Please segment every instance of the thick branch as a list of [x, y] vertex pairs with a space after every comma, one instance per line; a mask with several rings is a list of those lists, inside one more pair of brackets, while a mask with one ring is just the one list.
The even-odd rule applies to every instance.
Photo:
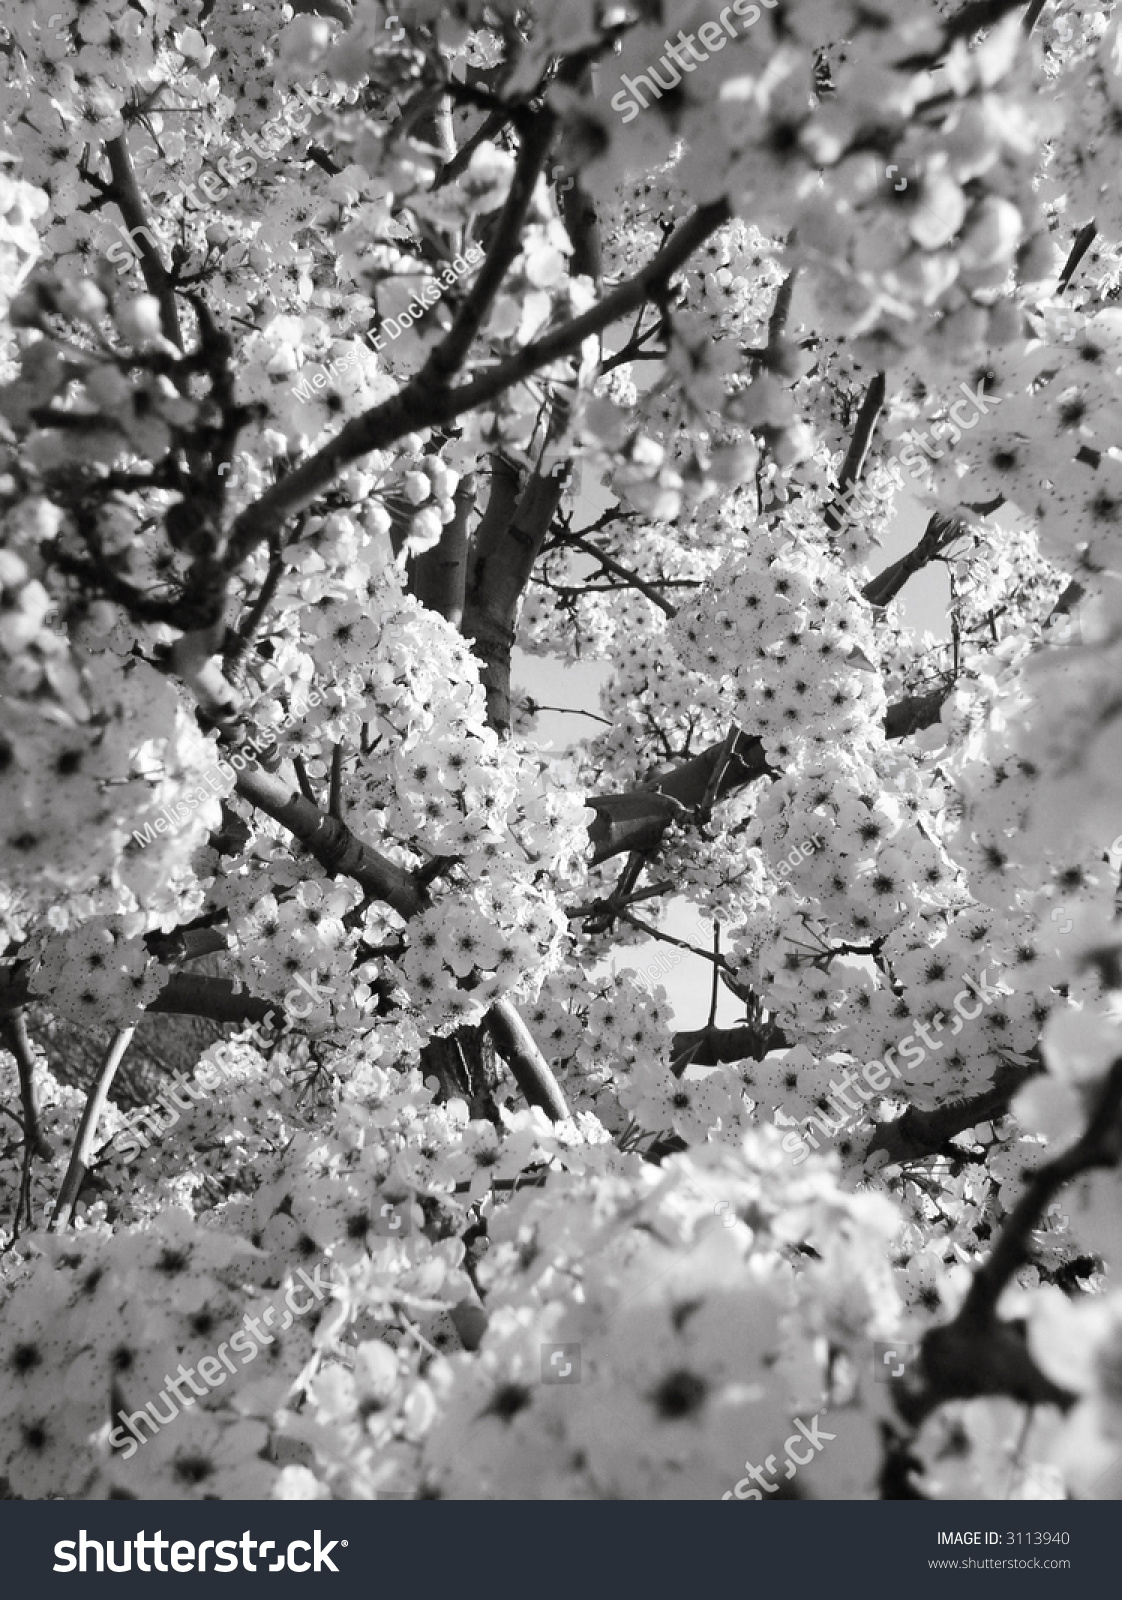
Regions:
[[747, 1024], [729, 1028], [713, 1026], [676, 1033], [671, 1038], [671, 1055], [676, 1059], [689, 1055], [690, 1065], [711, 1066], [748, 1060], [761, 1061], [770, 1051], [787, 1047], [791, 1042], [778, 1026], [767, 1024], [760, 1026]]
[[885, 1151], [891, 1162], [900, 1164], [920, 1160], [942, 1152], [950, 1141], [965, 1130], [984, 1122], [997, 1120], [1008, 1112], [1010, 1101], [1021, 1086], [1040, 1069], [1034, 1067], [1007, 1067], [998, 1073], [989, 1087], [971, 1099], [952, 1102], [930, 1109], [912, 1106], [897, 1120], [880, 1124], [869, 1147], [869, 1154], [879, 1150]]
[[476, 482], [474, 475], [468, 473], [458, 486], [455, 497], [455, 516], [444, 527], [437, 545], [415, 558], [410, 574], [410, 591], [423, 604], [459, 628], [463, 619], [469, 544], [469, 522], [475, 506]]
[[497, 1050], [509, 1067], [528, 1104], [542, 1107], [553, 1121], [568, 1119], [570, 1113], [562, 1092], [530, 1032], [511, 1002], [505, 997], [495, 1002], [487, 1017], [487, 1025]]
[[[837, 487], [839, 497], [844, 496], [847, 489], [861, 478], [875, 428], [884, 404], [886, 389], [885, 373], [877, 372], [870, 382], [857, 417], [851, 442], [839, 473]], [[831, 505], [825, 511], [824, 520], [830, 531], [837, 531], [843, 526], [844, 518], [837, 506]]]
[[113, 197], [121, 212], [130, 239], [139, 253], [141, 269], [146, 285], [159, 302], [162, 329], [165, 336], [182, 350], [183, 344], [172, 278], [152, 240], [144, 200], [133, 170], [126, 134], [122, 133], [104, 145], [112, 173]]
[[673, 821], [686, 821], [706, 800], [721, 762], [727, 762], [713, 799], [717, 800], [768, 772], [760, 739], [738, 731], [731, 750], [725, 739], [677, 767], [671, 774], [622, 794], [588, 797], [586, 803], [598, 813], [589, 830], [594, 864], [624, 851], [649, 851], [658, 847], [665, 829]]
[[[510, 673], [518, 610], [533, 568], [543, 549], [567, 483], [567, 473], [554, 471], [547, 477], [536, 471], [530, 478], [512, 514], [508, 515], [513, 489], [512, 469], [505, 461], [499, 466], [487, 510], [476, 533], [461, 630], [482, 663], [481, 677], [487, 694], [489, 723], [504, 736], [511, 726]], [[558, 396], [546, 444], [563, 430], [568, 405]]]
[[[677, 767], [672, 773], [622, 793], [586, 797], [586, 804], [598, 813], [588, 832], [596, 864], [625, 851], [649, 852], [657, 849], [667, 826], [674, 821], [687, 821], [704, 803], [715, 804], [754, 779], [774, 774], [766, 760], [760, 738], [738, 730], [731, 747], [724, 739]], [[925, 695], [909, 697], [888, 707], [884, 725], [886, 739], [903, 738], [938, 721], [948, 690], [942, 686]], [[714, 775], [727, 757], [727, 764], [714, 785]]]
[[376, 849], [360, 842], [343, 821], [331, 817], [272, 774], [253, 767], [238, 774], [237, 793], [286, 827], [315, 857], [329, 873], [351, 877], [369, 893], [384, 901], [407, 920], [424, 908], [424, 892], [415, 874], [384, 857]]
[[172, 976], [156, 998], [147, 1008], [148, 1012], [205, 1017], [219, 1023], [260, 1023], [268, 1021], [280, 1013], [281, 1008], [277, 1003], [258, 998], [237, 987], [232, 980], [208, 975], [179, 973]]
[[871, 605], [885, 607], [902, 589], [910, 577], [927, 565], [952, 541], [967, 531], [964, 524], [958, 519], [935, 513], [930, 519], [920, 540], [913, 549], [872, 579], [861, 592]]
[[697, 209], [646, 266], [589, 310], [464, 385], [440, 388], [436, 379], [440, 347], [400, 393], [353, 420], [307, 462], [272, 487], [233, 522], [229, 538], [230, 566], [238, 565], [291, 516], [328, 487], [348, 464], [375, 450], [386, 449], [406, 433], [449, 423], [464, 413], [491, 402], [535, 372], [576, 352], [587, 337], [595, 336], [657, 294], [703, 242], [730, 218], [728, 203], [722, 200]]

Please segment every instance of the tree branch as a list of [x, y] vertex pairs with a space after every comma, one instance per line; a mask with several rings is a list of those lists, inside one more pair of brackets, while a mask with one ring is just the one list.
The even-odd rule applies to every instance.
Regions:
[[[713, 805], [757, 778], [777, 775], [768, 765], [760, 738], [738, 730], [730, 751], [726, 738], [681, 764], [668, 775], [618, 794], [586, 796], [585, 804], [598, 813], [589, 830], [594, 865], [624, 851], [654, 852], [670, 822], [690, 820], [709, 795]], [[888, 707], [884, 725], [886, 739], [903, 738], [938, 721], [949, 688], [940, 687], [925, 695], [908, 697]], [[713, 773], [727, 756], [727, 765], [712, 794]]]
[[48, 1228], [48, 1232], [56, 1231], [59, 1219], [66, 1207], [70, 1207], [69, 1222], [73, 1223], [80, 1190], [94, 1152], [98, 1124], [114, 1078], [136, 1028], [135, 1023], [116, 1032], [99, 1073], [90, 1089], [77, 1132], [74, 1147]]
[[998, 1072], [990, 1086], [971, 1099], [950, 1102], [932, 1109], [913, 1106], [896, 1120], [879, 1124], [869, 1147], [869, 1154], [879, 1150], [885, 1151], [891, 1162], [900, 1164], [920, 1160], [943, 1151], [956, 1135], [983, 1122], [997, 1120], [1008, 1112], [1010, 1101], [1021, 1086], [1040, 1071], [1039, 1067], [1008, 1066]]
[[521, 249], [523, 228], [533, 197], [534, 190], [548, 154], [555, 127], [554, 112], [543, 108], [534, 118], [523, 120], [521, 140], [511, 183], [487, 255], [446, 336], [437, 345], [423, 368], [427, 383], [443, 390], [463, 363], [510, 268]]
[[291, 516], [327, 488], [348, 464], [375, 450], [386, 449], [405, 433], [450, 423], [463, 414], [488, 403], [540, 369], [577, 351], [585, 339], [597, 334], [657, 294], [699, 246], [730, 217], [728, 204], [723, 200], [698, 208], [646, 266], [589, 310], [463, 385], [441, 388], [436, 381], [441, 346], [400, 393], [351, 421], [307, 462], [273, 486], [240, 514], [230, 529], [227, 555], [232, 570]]
[[580, 535], [572, 535], [564, 540], [566, 545], [579, 549], [596, 560], [604, 571], [622, 579], [627, 585], [636, 589], [669, 618], [676, 614], [676, 609], [660, 594], [655, 586]]
[[992, 1253], [978, 1270], [960, 1310], [949, 1324], [929, 1331], [922, 1344], [922, 1385], [901, 1391], [897, 1402], [902, 1415], [914, 1428], [945, 1400], [1001, 1393], [1026, 1403], [1051, 1403], [1065, 1409], [1076, 1397], [1054, 1385], [1031, 1361], [1021, 1324], [999, 1322], [996, 1312], [1000, 1298], [1029, 1254], [1029, 1236], [1050, 1200], [1064, 1184], [1086, 1171], [1115, 1166], [1122, 1155], [1122, 1058], [1117, 1058], [1101, 1084], [1084, 1133], [1076, 1143], [1030, 1174], [1020, 1198], [1005, 1222]]
[[1078, 230], [1067, 258], [1057, 282], [1057, 295], [1063, 294], [1097, 235], [1097, 227], [1095, 221], [1091, 220]]
[[20, 1087], [25, 1142], [30, 1151], [41, 1159], [51, 1160], [55, 1151], [42, 1132], [34, 1080], [35, 1070], [35, 1057], [22, 1011], [17, 1011], [6, 1020], [5, 1035], [8, 1047], [16, 1060]]
[[872, 606], [885, 607], [902, 589], [912, 575], [930, 563], [948, 544], [968, 530], [959, 519], [935, 513], [930, 519], [920, 540], [910, 551], [871, 580], [861, 591]]
[[712, 1066], [749, 1060], [762, 1061], [770, 1051], [787, 1047], [791, 1042], [777, 1025], [765, 1023], [762, 1027], [747, 1024], [729, 1028], [712, 1026], [675, 1033], [671, 1040], [672, 1057], [678, 1058], [689, 1053], [693, 1065]]
[[416, 874], [397, 865], [372, 847], [360, 842], [345, 823], [325, 813], [276, 777], [259, 768], [243, 770], [237, 777], [237, 793], [280, 823], [309, 850], [329, 873], [350, 876], [365, 890], [389, 905], [406, 919], [416, 915], [425, 905], [425, 896]]
[[[487, 511], [476, 530], [461, 629], [482, 664], [481, 676], [487, 695], [488, 721], [503, 737], [509, 733], [511, 723], [510, 672], [518, 609], [534, 566], [542, 551], [567, 484], [568, 473], [555, 470], [546, 476], [535, 470], [510, 514], [517, 472], [504, 458], [497, 470]], [[545, 445], [562, 434], [569, 413], [566, 396], [556, 395]]]
[[615, 913], [619, 918], [657, 942], [665, 943], [708, 961], [720, 970], [724, 970], [728, 965], [724, 958], [717, 954], [704, 950], [653, 926], [636, 917], [624, 907], [618, 907]]
[[950, 42], [958, 38], [966, 37], [999, 21], [1010, 12], [1018, 10], [1026, 0], [971, 0], [961, 10], [945, 20], [942, 25], [945, 39]]
[[[885, 374], [878, 371], [871, 380], [858, 413], [851, 441], [838, 476], [837, 491], [839, 498], [845, 495], [846, 490], [862, 476], [873, 433], [884, 405], [886, 386]], [[844, 525], [844, 518], [836, 506], [832, 503], [824, 512], [824, 520], [828, 528], [836, 532]]]
[[566, 1120], [570, 1115], [569, 1108], [552, 1072], [526, 1025], [509, 999], [503, 997], [495, 1002], [487, 1016], [486, 1025], [499, 1054], [507, 1064], [528, 1104], [542, 1107], [553, 1121]]
[[461, 481], [455, 493], [455, 516], [444, 526], [438, 545], [413, 559], [410, 575], [410, 591], [426, 606], [459, 628], [463, 620], [468, 560], [470, 545], [468, 528], [476, 497], [476, 478], [469, 473]]
[[130, 241], [139, 233], [135, 247], [139, 252], [141, 269], [146, 285], [159, 302], [162, 329], [166, 338], [182, 350], [183, 344], [172, 276], [164, 264], [157, 248], [153, 243], [143, 196], [136, 179], [127, 142], [127, 134], [123, 132], [104, 144], [112, 175], [112, 196], [120, 209]]
[[504, 108], [489, 111], [480, 125], [465, 141], [457, 153], [448, 160], [437, 175], [432, 186], [434, 192], [461, 176], [469, 164], [476, 149], [501, 131], [511, 121], [512, 112]]
[[280, 1004], [253, 996], [229, 979], [194, 973], [174, 973], [159, 994], [147, 1007], [148, 1012], [155, 1013], [204, 1017], [219, 1023], [265, 1023], [282, 1012]]
[[1050, 1200], [1061, 1187], [1084, 1171], [1115, 1166], [1122, 1155], [1122, 1057], [1114, 1062], [1101, 1085], [1086, 1128], [1078, 1142], [1030, 1174], [1023, 1193], [1006, 1221], [992, 1254], [976, 1274], [957, 1320], [963, 1324], [979, 1325], [994, 1317], [999, 1298], [1026, 1257], [1029, 1234]]

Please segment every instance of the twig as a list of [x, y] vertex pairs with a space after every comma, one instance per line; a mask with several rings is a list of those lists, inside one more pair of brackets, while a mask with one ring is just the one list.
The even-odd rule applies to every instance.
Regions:
[[624, 908], [619, 908], [617, 913], [620, 918], [657, 941], [667, 943], [684, 950], [709, 962], [713, 962], [721, 969], [727, 969], [728, 963], [719, 955], [714, 955], [674, 936], [665, 933], [636, 917]]
[[23, 1011], [17, 1011], [7, 1019], [5, 1031], [9, 1047], [17, 1063], [22, 1104], [24, 1137], [33, 1154], [44, 1160], [52, 1160], [55, 1151], [42, 1133], [34, 1081], [35, 1059]]
[[532, 696], [527, 696], [523, 702], [523, 706], [528, 715], [534, 716], [541, 712], [548, 712], [565, 715], [580, 715], [599, 722], [607, 727], [613, 727], [614, 723], [609, 719], [594, 713], [578, 708], [561, 708], [538, 703]]
[[432, 185], [434, 192], [459, 177], [469, 164], [473, 154], [480, 145], [501, 131], [511, 119], [511, 113], [505, 109], [494, 109], [488, 112], [480, 126], [465, 141], [458, 152], [441, 168]]
[[[628, 362], [665, 359], [668, 352], [664, 349], [649, 350], [645, 348], [648, 341], [660, 332], [663, 324], [660, 318], [640, 333], [637, 325], [626, 345], [600, 363], [599, 372], [601, 376]], [[640, 314], [640, 323], [643, 315], [642, 308]]]
[[343, 818], [342, 799], [342, 780], [343, 746], [341, 742], [333, 745], [332, 752], [328, 810], [330, 816], [342, 822]]
[[610, 898], [596, 900], [587, 905], [574, 907], [566, 913], [568, 917], [575, 920], [603, 914], [606, 910], [621, 904], [630, 905], [643, 902], [674, 890], [676, 886], [674, 879], [665, 879], [621, 898], [618, 885]]
[[781, 346], [789, 315], [799, 269], [795, 266], [779, 286], [771, 315], [769, 319], [766, 351], [765, 356], [776, 354]]
[[137, 1027], [132, 1024], [116, 1032], [102, 1066], [90, 1090], [78, 1129], [74, 1147], [47, 1231], [56, 1232], [61, 1213], [69, 1206], [69, 1222], [73, 1223], [80, 1189], [93, 1154], [99, 1120], [116, 1073]]
[[240, 687], [243, 666], [260, 624], [275, 595], [285, 564], [279, 549], [275, 548], [270, 553], [269, 565], [263, 585], [239, 629], [228, 644], [224, 656], [224, 677], [235, 687]]
[[565, 541], [566, 545], [576, 548], [595, 559], [605, 571], [625, 581], [641, 593], [670, 619], [676, 615], [676, 608], [666, 601], [652, 584], [580, 535], [572, 535]]
[[1060, 274], [1057, 285], [1057, 295], [1063, 294], [1098, 233], [1096, 222], [1092, 219], [1077, 231], [1067, 259]]
[[715, 918], [713, 932], [713, 965], [711, 999], [710, 1008], [706, 1026], [707, 1030], [715, 1027], [719, 990], [721, 963], [720, 938], [720, 924]]
[[303, 796], [310, 804], [318, 806], [318, 800], [308, 774], [305, 762], [302, 757], [297, 755], [293, 757], [293, 767]]

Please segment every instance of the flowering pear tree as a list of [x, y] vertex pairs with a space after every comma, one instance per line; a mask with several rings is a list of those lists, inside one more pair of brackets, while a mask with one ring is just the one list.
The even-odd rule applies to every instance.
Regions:
[[[1115, 179], [1122, 97], [1122, 21], [1111, 0], [739, 0], [723, 9], [688, 0], [416, 0], [392, 13], [370, 0], [23, 0], [3, 34], [0, 126], [0, 1486], [10, 1498], [1112, 1498], [1121, 1493], [1122, 823], [1122, 204]], [[512, 668], [515, 646], [548, 667], [597, 662], [605, 685], [578, 744], [547, 748]], [[224, 1033], [185, 1078], [130, 1095], [119, 1070], [143, 1017], [206, 1017]], [[42, 1045], [43, 1015], [98, 1033], [103, 1064], [79, 1086]], [[703, 975], [689, 1016], [633, 964], [652, 939]], [[947, 629], [909, 628], [898, 598], [924, 569], [944, 575]], [[925, 531], [895, 562], [883, 542], [919, 506]]]

